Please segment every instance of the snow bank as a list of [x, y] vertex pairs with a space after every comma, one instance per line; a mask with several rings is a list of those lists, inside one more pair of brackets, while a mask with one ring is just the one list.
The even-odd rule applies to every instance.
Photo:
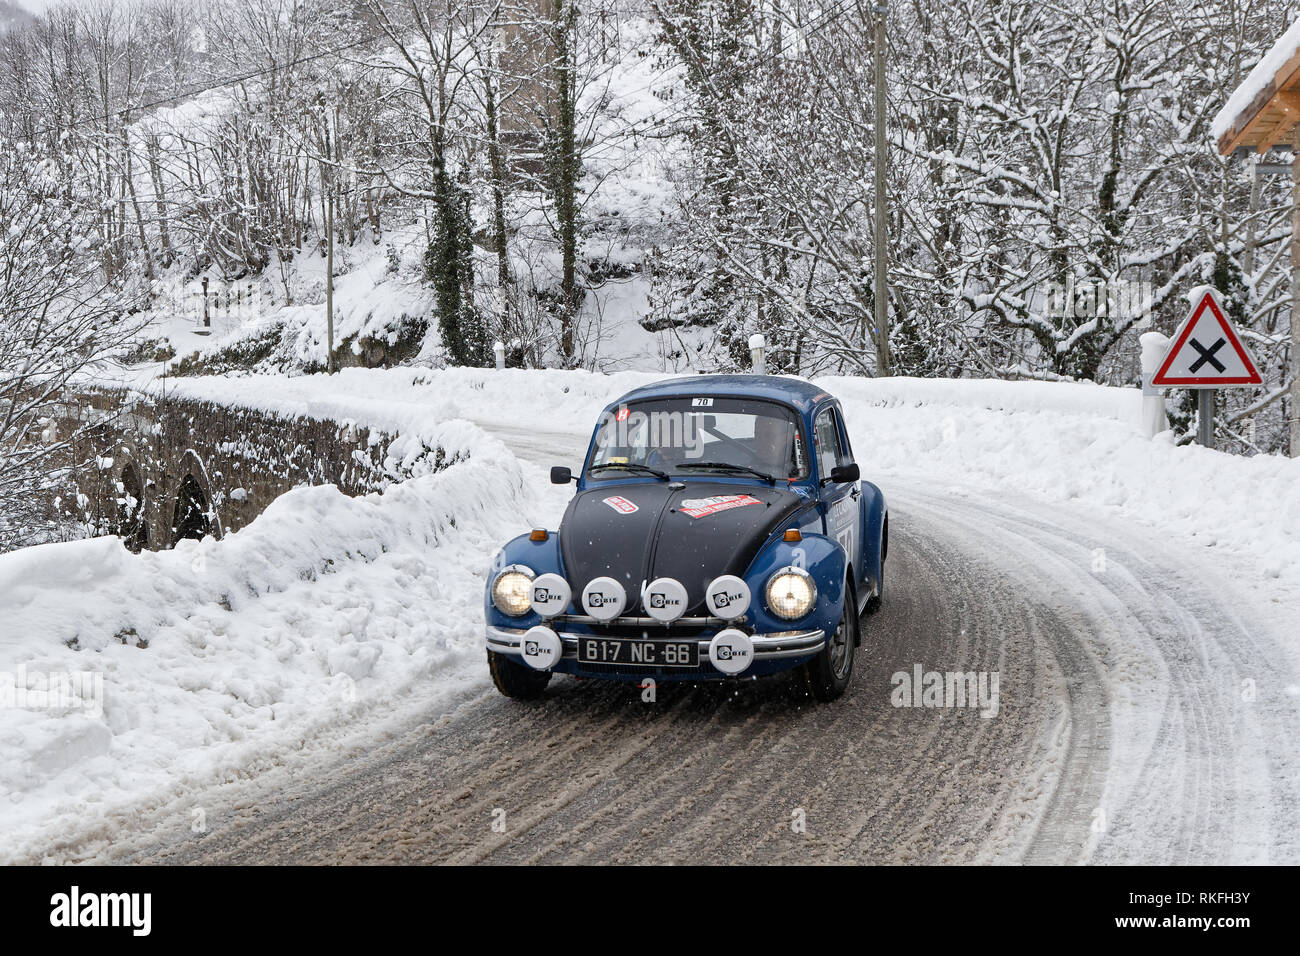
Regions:
[[[483, 680], [480, 599], [490, 556], [501, 542], [531, 526], [556, 524], [565, 489], [550, 489], [538, 465], [583, 446], [601, 407], [634, 387], [665, 376], [630, 372], [605, 377], [580, 371], [348, 369], [335, 376], [170, 379], [169, 393], [270, 411], [352, 421], [399, 435], [413, 454], [435, 444], [469, 459], [361, 499], [349, 499], [330, 487], [301, 488], [279, 498], [249, 527], [220, 541], [183, 542], [175, 551], [130, 555], [113, 538], [47, 545], [0, 556], [0, 695], [18, 679], [35, 692], [49, 675], [68, 675], [61, 699], [0, 708], [0, 858], [24, 859], [93, 829], [112, 812], [187, 794], [304, 747], [341, 726], [357, 726], [439, 689]], [[1267, 595], [1283, 619], [1300, 607], [1300, 461], [1266, 456], [1239, 458], [1140, 434], [1140, 390], [1065, 383], [825, 378], [817, 382], [842, 399], [862, 471], [889, 494], [911, 483], [966, 494], [1032, 498], [1119, 516], [1177, 546], [1222, 557], [1225, 579]]]
[[[1149, 441], [1142, 433], [1141, 390], [1084, 384], [1020, 381], [828, 377], [815, 380], [845, 403], [856, 452], [866, 475], [879, 479], [887, 492], [892, 481], [925, 480], [998, 494], [1026, 495], [1102, 509], [1155, 529], [1190, 546], [1238, 556], [1264, 580], [1300, 587], [1300, 461], [1273, 456], [1238, 457], [1193, 446], [1175, 446], [1170, 432]], [[349, 409], [406, 432], [429, 420], [469, 419], [527, 444], [532, 433], [543, 446], [549, 433], [590, 434], [600, 408], [632, 388], [670, 376], [635, 371], [603, 376], [581, 371], [348, 369], [330, 380], [329, 398], [322, 397], [321, 377], [177, 380], [168, 386], [197, 398], [244, 402], [276, 410], [338, 415]]]
[[[1004, 494], [1022, 494], [1105, 509], [1187, 541], [1249, 560], [1264, 580], [1285, 580], [1300, 589], [1300, 461], [1273, 456], [1238, 457], [1193, 446], [1175, 446], [1169, 432], [1150, 441], [1142, 435], [1141, 390], [1084, 384], [1020, 381], [828, 377], [815, 380], [844, 401], [856, 453], [866, 474], [883, 481], [923, 479]], [[179, 394], [276, 410], [338, 417], [350, 412], [405, 434], [432, 420], [466, 419], [522, 435], [567, 432], [588, 436], [601, 407], [634, 387], [670, 376], [632, 371], [606, 376], [580, 371], [348, 369], [331, 379], [326, 398], [321, 377], [176, 379], [167, 386]]]
[[[342, 423], [359, 421], [387, 432], [406, 435], [424, 432], [430, 423], [463, 420], [512, 427], [534, 427], [543, 432], [576, 430], [589, 433], [602, 406], [635, 386], [665, 378], [661, 373], [628, 372], [605, 376], [584, 371], [489, 370], [464, 368], [435, 370], [409, 368], [383, 369], [345, 368], [333, 376], [220, 376], [168, 379], [164, 388], [170, 396], [210, 401], [284, 415], [334, 419]], [[164, 387], [158, 382], [136, 384], [143, 391], [160, 394]]]
[[866, 475], [879, 479], [887, 494], [890, 481], [950, 482], [956, 489], [1039, 498], [1097, 508], [1156, 530], [1169, 540], [1236, 557], [1244, 572], [1300, 595], [1300, 460], [1272, 456], [1238, 457], [1195, 446], [1176, 446], [1169, 431], [1149, 441], [1141, 432], [1141, 390], [1061, 383], [892, 379], [828, 378], [818, 380], [844, 401], [854, 449]]
[[0, 805], [0, 859], [47, 851], [54, 835], [93, 830], [95, 820], [132, 803], [156, 801], [241, 772], [257, 755], [300, 747], [327, 728], [385, 710], [404, 695], [434, 684], [451, 665], [481, 656], [480, 606], [488, 560], [495, 547], [527, 525], [533, 505], [518, 462], [500, 443], [463, 422], [421, 431], [469, 460], [363, 498], [348, 498], [331, 486], [299, 488], [280, 497], [249, 527], [220, 541], [183, 541], [175, 550], [131, 555], [115, 537], [45, 545], [0, 556], [0, 698]]

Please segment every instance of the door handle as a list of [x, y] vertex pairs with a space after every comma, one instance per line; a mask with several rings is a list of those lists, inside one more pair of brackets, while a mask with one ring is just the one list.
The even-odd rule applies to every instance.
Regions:
[[861, 494], [859, 488], [855, 487], [849, 492], [851, 497], [856, 500], [860, 498]]

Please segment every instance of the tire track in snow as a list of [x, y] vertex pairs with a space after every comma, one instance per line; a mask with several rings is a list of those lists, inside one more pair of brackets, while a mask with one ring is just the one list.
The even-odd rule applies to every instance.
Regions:
[[[836, 705], [813, 705], [787, 679], [709, 687], [661, 687], [658, 704], [643, 704], [636, 687], [558, 678], [543, 702], [523, 705], [485, 692], [351, 764], [322, 766], [318, 777], [282, 784], [261, 806], [202, 837], [139, 838], [108, 859], [171, 862], [966, 862], [1203, 862], [1233, 859], [1234, 849], [1279, 846], [1294, 861], [1296, 837], [1280, 831], [1296, 816], [1295, 698], [1245, 713], [1231, 699], [1239, 677], [1268, 674], [1276, 651], [1255, 625], [1224, 610], [1230, 598], [1187, 594], [1194, 577], [1181, 550], [1152, 543], [1154, 535], [1063, 507], [979, 497], [896, 481], [890, 496], [894, 539], [885, 607], [868, 619], [853, 685]], [[990, 720], [968, 712], [890, 707], [889, 675], [915, 662], [936, 670], [998, 670], [1002, 675], [1000, 715]], [[557, 454], [530, 447], [531, 462], [574, 460], [578, 438]], [[796, 806], [808, 811], [808, 834], [793, 833], [790, 814]], [[1090, 562], [1095, 548], [1107, 548], [1110, 571], [1094, 574]], [[506, 808], [507, 833], [493, 833], [491, 811]], [[1093, 812], [1106, 811], [1106, 832], [1092, 833]]]
[[[962, 627], [979, 608], [980, 581], [947, 591], [907, 587], [914, 567], [919, 577], [934, 543], [918, 535], [915, 544], [895, 548], [897, 596], [868, 621], [865, 651], [892, 648], [873, 662], [867, 652], [849, 694], [834, 706], [816, 706], [789, 680], [661, 690], [661, 705], [643, 705], [635, 688], [561, 679], [540, 706], [478, 696], [431, 735], [426, 727], [354, 767], [342, 769], [326, 787], [308, 785], [292, 799], [275, 802], [256, 818], [162, 850], [158, 861], [275, 862], [598, 860], [621, 862], [851, 860], [900, 861], [951, 858], [954, 846], [967, 856], [986, 839], [986, 818], [964, 787], [952, 788], [953, 767], [965, 761], [994, 800], [1004, 800], [1018, 769], [978, 742], [1003, 725], [1012, 738], [1019, 722], [890, 707], [888, 673], [919, 659], [928, 665], [965, 664], [971, 653], [992, 660], [1004, 629]], [[796, 835], [789, 827], [793, 807], [807, 808], [810, 832]], [[491, 832], [491, 809], [507, 808], [507, 835]], [[939, 561], [926, 580], [949, 579], [952, 565]], [[875, 628], [891, 636], [892, 645], [872, 645]], [[951, 655], [953, 630], [961, 639], [959, 661]], [[952, 626], [935, 627], [946, 615]]]
[[[1087, 521], [1076, 511], [1020, 502], [1014, 509], [986, 499], [970, 502], [967, 510], [984, 513], [982, 528], [1014, 527], [1034, 547], [1024, 564], [1038, 572], [1026, 581], [1069, 583], [1071, 564], [1080, 583], [1086, 583], [1094, 553], [1104, 552], [1104, 570], [1090, 572], [1096, 586], [1058, 604], [1063, 626], [1055, 632], [1085, 646], [1107, 682], [1118, 747], [1109, 760], [1105, 798], [1106, 830], [1091, 837], [1088, 858], [1101, 862], [1203, 863], [1263, 861], [1274, 847], [1278, 858], [1295, 860], [1295, 829], [1284, 824], [1298, 805], [1293, 740], [1297, 705], [1277, 688], [1254, 704], [1245, 703], [1238, 694], [1242, 678], [1287, 671], [1266, 624], [1232, 608], [1254, 606], [1250, 598], [1236, 592], [1209, 555], [1167, 545], [1156, 533], [1125, 528], [1115, 521]], [[1074, 814], [1086, 811], [1087, 800], [1075, 800]]]
[[1032, 538], [1016, 515], [963, 512], [954, 508], [935, 509], [931, 498], [931, 518], [944, 523], [949, 548], [957, 540], [973, 549], [980, 545], [1000, 563], [1013, 565], [1022, 561], [1035, 575], [1015, 574], [1012, 567], [998, 577], [995, 591], [985, 599], [1002, 607], [1024, 606], [1025, 612], [1019, 626], [1047, 656], [1058, 676], [1050, 683], [1017, 687], [1013, 683], [1002, 683], [1003, 695], [1032, 694], [1038, 701], [1053, 701], [1064, 711], [1065, 721], [1057, 726], [1060, 770], [1035, 828], [1035, 835], [1024, 856], [1024, 863], [1082, 862], [1086, 859], [1094, 810], [1100, 806], [1107, 758], [1110, 746], [1105, 682], [1083, 645], [1050, 602], [1051, 595], [1033, 595], [1033, 580], [1053, 581], [1053, 592], [1069, 585], [1079, 573], [1078, 565], [1058, 556], [1059, 540], [1054, 547], [1044, 547]]

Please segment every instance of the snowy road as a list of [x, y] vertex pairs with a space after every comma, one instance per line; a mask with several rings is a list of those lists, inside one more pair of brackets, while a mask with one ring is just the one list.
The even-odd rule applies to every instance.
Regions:
[[[176, 808], [141, 817], [135, 833], [123, 833], [98, 858], [109, 862], [816, 862], [1294, 862], [1300, 858], [1300, 784], [1294, 743], [1299, 705], [1286, 661], [1276, 658], [1276, 625], [1232, 610], [1266, 607], [1261, 595], [1234, 593], [1206, 558], [1161, 545], [1153, 533], [1070, 506], [967, 494], [942, 484], [890, 484], [892, 545], [885, 607], [869, 620], [851, 690], [836, 705], [814, 705], [787, 680], [726, 687], [663, 688], [652, 705], [633, 687], [557, 679], [545, 700], [530, 705], [500, 698], [475, 667], [451, 702], [411, 720], [361, 756], [270, 770], [235, 795], [208, 802], [206, 833], [178, 825]], [[1001, 699], [996, 717], [972, 709], [894, 707], [892, 676], [919, 666], [928, 670], [997, 672]], [[577, 461], [583, 435], [512, 432], [491, 429], [530, 466]]]

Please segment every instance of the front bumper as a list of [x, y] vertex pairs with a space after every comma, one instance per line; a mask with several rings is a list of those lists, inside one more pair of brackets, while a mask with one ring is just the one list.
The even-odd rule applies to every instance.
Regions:
[[[562, 641], [562, 657], [552, 669], [556, 671], [609, 678], [632, 678], [647, 674], [658, 677], [686, 679], [717, 678], [728, 676], [711, 664], [709, 648], [714, 634], [673, 637], [663, 623], [648, 617], [621, 617], [604, 623], [582, 615], [562, 615], [547, 623]], [[674, 642], [695, 641], [698, 646], [699, 668], [650, 667], [620, 664], [597, 665], [578, 661], [579, 639], [608, 636], [587, 628], [600, 623], [642, 629], [642, 634], [624, 639]], [[747, 635], [753, 647], [753, 663], [743, 672], [745, 676], [774, 672], [795, 666], [820, 652], [826, 644], [826, 632], [821, 629], [803, 629]], [[489, 650], [517, 657], [522, 657], [522, 639], [527, 629], [488, 625], [486, 629], [486, 645]], [[711, 630], [735, 626], [735, 622], [714, 618], [681, 618], [675, 624]], [[566, 624], [577, 624], [584, 628], [581, 632], [566, 628]]]

